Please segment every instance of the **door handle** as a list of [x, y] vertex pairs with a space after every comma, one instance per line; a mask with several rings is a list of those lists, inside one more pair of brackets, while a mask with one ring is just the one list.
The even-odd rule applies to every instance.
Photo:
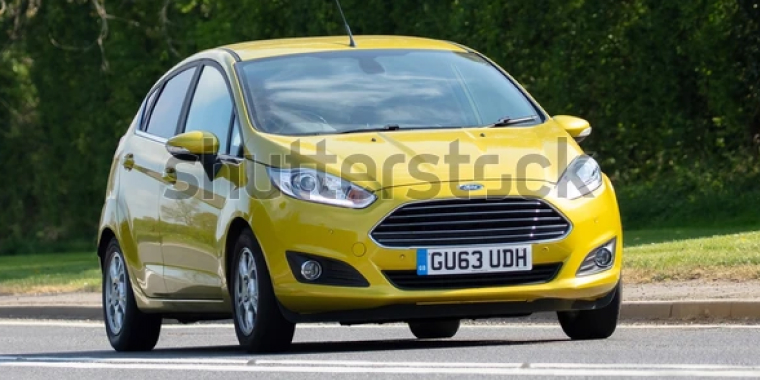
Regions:
[[135, 165], [134, 154], [130, 153], [125, 155], [123, 162], [123, 167], [128, 171], [133, 169]]
[[167, 182], [171, 184], [175, 184], [177, 181], [177, 173], [175, 168], [171, 167], [166, 167], [164, 172], [163, 179]]

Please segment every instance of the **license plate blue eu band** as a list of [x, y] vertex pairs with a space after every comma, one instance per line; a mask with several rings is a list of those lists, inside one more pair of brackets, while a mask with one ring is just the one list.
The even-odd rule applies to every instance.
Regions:
[[417, 249], [417, 275], [428, 275], [428, 264], [427, 266], [428, 258], [427, 249]]

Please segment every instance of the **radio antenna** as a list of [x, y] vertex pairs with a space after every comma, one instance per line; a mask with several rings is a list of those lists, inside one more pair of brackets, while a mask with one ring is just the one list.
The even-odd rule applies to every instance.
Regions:
[[355, 42], [349, 25], [344, 14], [341, 6], [339, 0], [335, 0], [337, 6], [339, 10], [341, 16], [344, 23], [345, 28], [350, 40], [349, 45], [351, 47], [356, 47], [356, 43]]

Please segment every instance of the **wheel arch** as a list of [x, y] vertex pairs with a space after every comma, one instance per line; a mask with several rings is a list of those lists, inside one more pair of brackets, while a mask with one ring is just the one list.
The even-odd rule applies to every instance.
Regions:
[[101, 270], [103, 270], [106, 251], [111, 240], [117, 237], [113, 230], [109, 227], [105, 227], [101, 232], [99, 236], [97, 248], [97, 257], [98, 255]]
[[231, 280], [230, 276], [231, 272], [233, 253], [236, 242], [241, 233], [247, 230], [253, 234], [253, 231], [248, 221], [241, 217], [235, 217], [230, 224], [226, 236], [224, 254], [224, 266], [225, 280], [228, 288]]

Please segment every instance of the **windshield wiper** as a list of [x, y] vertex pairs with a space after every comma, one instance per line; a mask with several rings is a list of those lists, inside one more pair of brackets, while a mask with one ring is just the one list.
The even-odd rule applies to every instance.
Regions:
[[495, 123], [488, 126], [489, 127], [500, 127], [521, 124], [528, 122], [534, 121], [538, 119], [538, 117], [534, 115], [526, 117], [516, 118], [504, 117], [500, 119]]
[[396, 131], [402, 128], [397, 124], [389, 124], [379, 128], [352, 129], [344, 131], [340, 131], [337, 133], [344, 134], [353, 133], [376, 132]]

